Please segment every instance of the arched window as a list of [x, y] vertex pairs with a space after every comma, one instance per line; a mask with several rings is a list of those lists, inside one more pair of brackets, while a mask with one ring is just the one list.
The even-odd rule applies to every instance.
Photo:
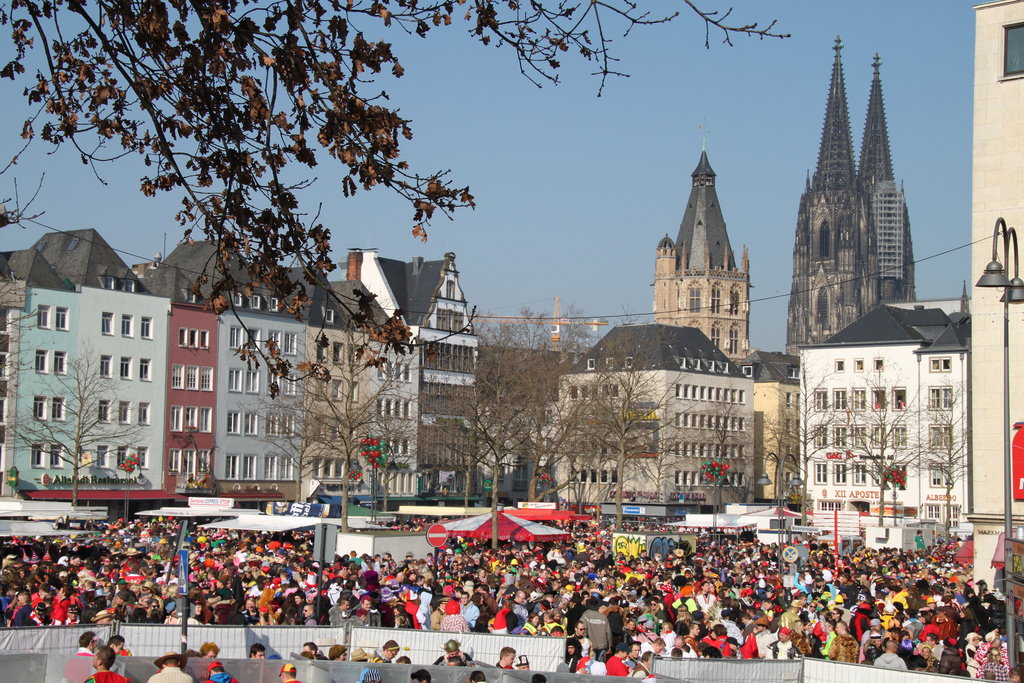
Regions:
[[740, 295], [738, 289], [733, 289], [730, 295], [729, 313], [733, 315], [739, 314], [740, 308]]
[[819, 257], [823, 259], [830, 257], [831, 247], [831, 239], [829, 225], [827, 221], [824, 221], [821, 226], [819, 232]]
[[713, 287], [711, 297], [711, 313], [715, 314], [719, 314], [721, 311], [721, 288], [717, 287]]
[[713, 344], [717, 347], [721, 348], [721, 329], [717, 326], [712, 327], [711, 334], [711, 340]]
[[828, 297], [825, 289], [821, 289], [818, 294], [816, 307], [816, 311], [819, 323], [824, 327], [828, 327], [829, 311]]
[[734, 327], [729, 330], [729, 338], [728, 353], [733, 354], [738, 353], [739, 349], [739, 337], [737, 328]]

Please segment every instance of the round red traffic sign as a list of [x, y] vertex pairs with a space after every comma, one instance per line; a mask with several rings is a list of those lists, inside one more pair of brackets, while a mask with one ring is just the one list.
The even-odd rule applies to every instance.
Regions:
[[433, 524], [427, 529], [426, 536], [426, 540], [432, 547], [439, 548], [446, 544], [448, 536], [447, 530], [440, 524]]

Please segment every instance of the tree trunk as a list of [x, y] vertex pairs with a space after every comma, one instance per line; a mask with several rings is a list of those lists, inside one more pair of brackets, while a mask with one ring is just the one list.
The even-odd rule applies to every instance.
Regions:
[[342, 508], [341, 515], [342, 523], [341, 527], [343, 532], [348, 533], [349, 531], [348, 511], [349, 501], [349, 488], [350, 480], [349, 476], [351, 465], [351, 456], [347, 449], [343, 461], [343, 473]]
[[884, 512], [885, 494], [884, 496], [885, 486], [886, 482], [884, 476], [880, 476], [880, 486], [879, 490], [880, 494], [879, 502], [880, 500], [879, 511], [879, 526], [884, 526]]
[[[491, 498], [491, 546], [493, 550], [497, 551], [499, 546], [498, 535], [498, 517], [496, 487], [492, 485]], [[496, 483], [498, 472], [497, 466], [492, 468], [492, 484]]]
[[73, 463], [73, 470], [72, 474], [73, 478], [72, 485], [72, 508], [76, 509], [78, 505], [79, 482], [80, 466], [80, 456], [75, 456]]
[[616, 530], [622, 530], [623, 526], [623, 499], [624, 467], [626, 456], [625, 445], [620, 443], [620, 451], [617, 466], [616, 508]]

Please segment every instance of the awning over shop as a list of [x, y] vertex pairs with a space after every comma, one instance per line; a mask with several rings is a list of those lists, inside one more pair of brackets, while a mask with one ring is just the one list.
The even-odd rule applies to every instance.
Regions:
[[[114, 500], [123, 501], [125, 497], [125, 490], [108, 489], [102, 490], [87, 489], [78, 491], [78, 500]], [[129, 500], [156, 500], [160, 499], [185, 501], [185, 497], [169, 493], [163, 490], [130, 490], [129, 495]], [[72, 500], [72, 490], [36, 490], [34, 491], [21, 491], [33, 500]]]
[[1004, 565], [1005, 537], [1005, 533], [1000, 533], [998, 539], [995, 551], [991, 561], [991, 566], [997, 569], [1003, 569]]
[[959, 549], [954, 558], [955, 563], [966, 566], [974, 563], [974, 543], [973, 539], [965, 542]]

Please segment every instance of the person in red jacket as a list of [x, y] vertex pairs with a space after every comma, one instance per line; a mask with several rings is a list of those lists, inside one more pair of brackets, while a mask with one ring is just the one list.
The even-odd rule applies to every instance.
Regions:
[[606, 660], [607, 676], [615, 676], [628, 677], [630, 673], [629, 667], [625, 664], [625, 660], [628, 656], [629, 652], [629, 647], [624, 643], [620, 643], [616, 646], [614, 655]]
[[761, 617], [753, 622], [753, 627], [740, 649], [740, 654], [743, 659], [759, 659], [759, 652], [757, 642], [757, 636], [766, 630], [769, 624], [766, 617]]

